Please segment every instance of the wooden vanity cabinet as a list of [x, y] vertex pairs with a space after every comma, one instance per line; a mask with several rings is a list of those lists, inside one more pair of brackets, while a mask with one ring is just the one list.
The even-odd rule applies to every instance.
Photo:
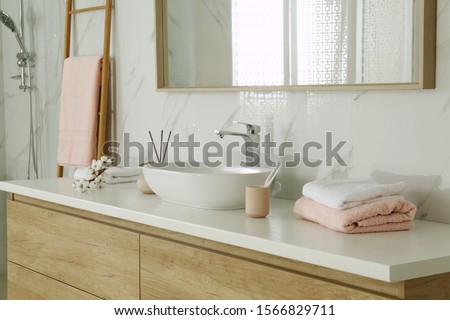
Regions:
[[215, 252], [182, 244], [145, 236], [141, 236], [141, 298], [146, 299], [203, 299], [262, 299], [266, 300], [279, 299], [367, 299], [382, 298], [381, 296], [303, 275], [294, 272]]
[[[30, 271], [52, 279], [68, 286], [68, 290], [73, 287], [97, 297], [104, 299], [139, 299], [139, 234], [127, 230], [85, 219], [58, 211], [50, 207], [38, 206], [16, 201], [8, 201], [7, 212], [8, 261]], [[22, 281], [22, 277], [14, 277], [14, 273], [8, 272], [8, 291], [15, 287], [22, 287], [25, 291], [26, 284], [17, 285], [17, 281]], [[24, 279], [30, 287], [34, 287], [33, 281], [28, 282]]]
[[13, 194], [7, 205], [8, 253], [8, 299], [286, 299], [427, 299], [450, 298], [450, 274], [394, 283], [389, 283], [249, 250], [107, 216]]
[[50, 300], [54, 299], [69, 300], [98, 300], [99, 298], [95, 296], [71, 286], [26, 268], [10, 262], [8, 264], [8, 298], [11, 300]]

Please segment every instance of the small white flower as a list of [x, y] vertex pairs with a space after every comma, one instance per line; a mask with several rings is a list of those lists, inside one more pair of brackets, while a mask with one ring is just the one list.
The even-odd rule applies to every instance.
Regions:
[[86, 179], [82, 179], [81, 178], [80, 183], [83, 188], [85, 188], [89, 186], [89, 181], [85, 180]]
[[72, 186], [75, 190], [80, 192], [84, 192], [89, 189], [93, 189], [102, 188], [105, 184], [102, 176], [106, 168], [112, 164], [116, 159], [105, 156], [103, 156], [98, 160], [92, 160], [91, 166], [87, 171], [86, 177], [84, 179], [76, 180], [72, 181]]
[[86, 188], [85, 188], [83, 184], [78, 181], [74, 181], [73, 185], [75, 190], [79, 192], [83, 192], [82, 193], [86, 191], [88, 189]]

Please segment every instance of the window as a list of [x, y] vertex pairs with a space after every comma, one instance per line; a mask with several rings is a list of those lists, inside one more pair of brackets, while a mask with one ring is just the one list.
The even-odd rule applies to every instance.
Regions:
[[310, 85], [321, 84], [325, 85], [357, 83], [410, 82], [413, 77], [412, 63], [413, 57], [414, 0], [242, 0], [232, 0], [232, 18], [233, 84], [238, 86], [279, 85]]

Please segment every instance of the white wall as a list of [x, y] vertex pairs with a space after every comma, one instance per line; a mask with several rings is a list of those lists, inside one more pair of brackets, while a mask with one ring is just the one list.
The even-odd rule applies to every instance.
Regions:
[[[5, 180], [6, 176], [5, 167], [5, 126], [4, 99], [4, 91], [3, 68], [3, 55], [2, 34], [2, 30], [0, 30], [0, 181]], [[6, 273], [6, 224], [5, 197], [4, 193], [0, 192], [0, 275]], [[2, 4], [0, 0], [0, 9]]]
[[[350, 166], [344, 167], [323, 165], [315, 169], [300, 167], [283, 171], [279, 177], [284, 191], [277, 196], [294, 199], [300, 196], [302, 184], [312, 179], [325, 177], [372, 178], [382, 182], [404, 180], [410, 184], [408, 198], [419, 206], [418, 218], [450, 223], [450, 146], [450, 7], [448, 0], [438, 0], [438, 42], [437, 89], [421, 91], [313, 92], [231, 93], [172, 93], [156, 92], [154, 0], [116, 0], [114, 12], [112, 78], [112, 136], [121, 141], [124, 133], [130, 133], [131, 139], [146, 144], [149, 140], [147, 131], [172, 130], [181, 134], [183, 139], [192, 132], [200, 142], [219, 141], [213, 133], [214, 129], [240, 129], [231, 125], [233, 119], [263, 124], [264, 132], [273, 132], [276, 142], [293, 141], [298, 152], [307, 141], [325, 142], [325, 131], [334, 132], [334, 141], [349, 140], [341, 153]], [[38, 107], [37, 115], [40, 164], [44, 177], [54, 177], [60, 87], [63, 1], [27, 0], [28, 22], [32, 28], [33, 48], [37, 55], [36, 79]], [[28, 132], [26, 127], [27, 101], [17, 89], [17, 83], [8, 78], [17, 72], [14, 65], [15, 40], [3, 31], [4, 54], [6, 133], [6, 170], [8, 179], [23, 179], [25, 175]], [[75, 54], [100, 53], [102, 21], [97, 14], [77, 19], [74, 46]], [[17, 12], [16, 3], [2, 3], [5, 10]], [[310, 155], [319, 159], [324, 157], [323, 151]], [[137, 164], [138, 158], [134, 151], [131, 162]], [[232, 142], [232, 138], [225, 138], [222, 143]], [[76, 3], [81, 5], [88, 0], [81, 0]]]

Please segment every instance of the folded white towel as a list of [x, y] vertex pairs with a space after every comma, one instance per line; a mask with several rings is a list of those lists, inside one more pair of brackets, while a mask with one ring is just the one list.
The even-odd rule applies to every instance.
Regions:
[[108, 177], [114, 178], [121, 177], [137, 177], [141, 175], [142, 175], [142, 168], [138, 167], [121, 168], [117, 167], [110, 167], [105, 171], [103, 175], [105, 178]]
[[136, 176], [123, 177], [119, 177], [103, 176], [103, 181], [107, 184], [117, 184], [135, 182], [138, 180], [139, 176], [140, 175], [134, 175]]
[[[142, 168], [138, 167], [132, 168], [123, 168], [111, 167], [107, 168], [103, 174], [103, 179], [106, 183], [116, 183], [135, 182], [142, 174]], [[75, 170], [74, 175], [74, 179], [78, 180], [82, 179], [86, 180], [89, 174], [90, 168], [86, 167], [82, 167], [84, 168], [79, 168]], [[112, 181], [116, 179], [115, 182]]]
[[304, 185], [303, 190], [303, 195], [319, 203], [331, 208], [342, 210], [352, 208], [364, 204], [384, 200], [397, 200], [402, 199], [407, 188], [407, 184], [403, 182], [388, 184], [380, 184], [370, 180], [317, 180]]

